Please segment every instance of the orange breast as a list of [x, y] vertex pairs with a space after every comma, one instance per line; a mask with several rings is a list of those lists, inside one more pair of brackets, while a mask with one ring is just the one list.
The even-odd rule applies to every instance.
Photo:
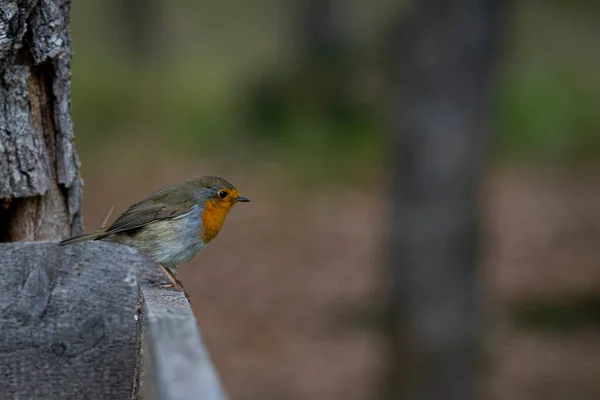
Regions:
[[231, 208], [227, 203], [219, 202], [220, 203], [212, 202], [206, 202], [202, 217], [204, 229], [204, 242], [207, 243], [216, 237], [221, 229], [224, 221]]

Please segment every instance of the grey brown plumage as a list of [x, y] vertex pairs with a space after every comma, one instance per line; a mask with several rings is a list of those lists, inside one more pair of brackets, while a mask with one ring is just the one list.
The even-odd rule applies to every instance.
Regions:
[[171, 270], [175, 270], [179, 265], [187, 261], [204, 248], [209, 241], [216, 236], [230, 208], [237, 202], [246, 202], [250, 200], [238, 195], [237, 188], [221, 177], [207, 176], [165, 187], [156, 191], [143, 200], [129, 207], [108, 228], [78, 235], [62, 240], [58, 245], [63, 246], [93, 240], [104, 240], [134, 247], [154, 261]]

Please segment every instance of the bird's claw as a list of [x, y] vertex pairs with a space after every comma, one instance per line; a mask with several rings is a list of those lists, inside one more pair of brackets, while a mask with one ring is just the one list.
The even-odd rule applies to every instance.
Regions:
[[177, 291], [182, 292], [185, 296], [189, 303], [190, 301], [190, 297], [186, 290], [185, 289], [181, 284], [177, 285], [171, 282], [165, 283], [167, 282], [157, 282], [152, 285], [152, 287], [156, 288], [167, 289], [174, 289]]
[[174, 286], [174, 284], [170, 282], [156, 282], [152, 284], [153, 289], [154, 288], [165, 288], [163, 289], [173, 288]]

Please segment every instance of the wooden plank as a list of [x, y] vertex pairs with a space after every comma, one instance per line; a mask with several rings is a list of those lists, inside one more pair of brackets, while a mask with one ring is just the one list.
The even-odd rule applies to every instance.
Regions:
[[227, 399], [218, 376], [201, 339], [194, 316], [187, 300], [183, 294], [175, 291], [153, 288], [146, 285], [141, 288], [141, 294], [143, 309], [142, 350], [143, 358], [141, 391], [144, 399], [179, 400], [189, 399], [208, 400], [219, 400]]
[[93, 398], [130, 399], [132, 395], [136, 357], [136, 307], [138, 303], [138, 288], [140, 281], [156, 275], [156, 268], [139, 255], [134, 249], [110, 243], [93, 242], [61, 248], [50, 242], [0, 243], [0, 332], [0, 398], [86, 399]]
[[134, 398], [157, 399], [224, 399], [225, 395], [207, 352], [202, 343], [190, 305], [182, 293], [151, 287], [151, 283], [165, 280], [161, 272], [133, 249], [112, 243], [91, 242], [64, 247], [48, 242], [0, 243], [0, 269], [3, 273], [0, 287], [0, 398], [86, 399], [96, 398], [127, 399]]

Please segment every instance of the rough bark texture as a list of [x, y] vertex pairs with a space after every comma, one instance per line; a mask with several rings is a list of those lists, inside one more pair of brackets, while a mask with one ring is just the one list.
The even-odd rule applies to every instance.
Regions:
[[74, 143], [73, 126], [70, 114], [70, 73], [71, 43], [69, 33], [69, 18], [70, 0], [0, 0], [0, 241], [24, 241], [56, 239], [80, 232], [82, 228], [80, 209], [81, 183], [78, 173], [79, 164]]
[[394, 38], [394, 62], [393, 131], [392, 141], [394, 150], [392, 195], [393, 205], [391, 264], [394, 276], [394, 321], [392, 328], [395, 348], [391, 398], [464, 400], [476, 398], [479, 364], [479, 346], [482, 322], [478, 289], [478, 190], [486, 156], [488, 103], [487, 97], [492, 69], [499, 1], [446, 0], [414, 1]]
[[55, 243], [37, 242], [33, 243], [0, 243], [0, 271], [4, 271], [0, 286], [0, 398], [5, 399], [130, 399], [133, 393], [137, 343], [136, 328], [139, 285], [161, 276], [159, 270], [131, 248], [109, 243], [95, 242], [59, 248]]

